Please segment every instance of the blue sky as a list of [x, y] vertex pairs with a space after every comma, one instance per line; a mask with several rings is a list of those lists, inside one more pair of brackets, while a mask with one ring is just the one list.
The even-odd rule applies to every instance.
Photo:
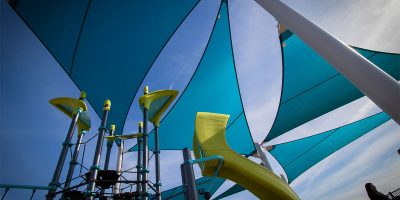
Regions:
[[[1, 6], [1, 33], [0, 110], [0, 183], [47, 185], [51, 178], [69, 123], [67, 118], [48, 103], [49, 99], [61, 96], [78, 97], [79, 91], [57, 63], [31, 32], [3, 0]], [[279, 99], [281, 58], [275, 20], [254, 2], [236, 0], [230, 2], [230, 11], [233, 42], [238, 77], [246, 113], [254, 139], [258, 142], [264, 138], [274, 119]], [[394, 122], [390, 121], [315, 166], [296, 180], [291, 185], [302, 199], [365, 199], [364, 183], [369, 181], [375, 183], [384, 193], [399, 187], [400, 173], [400, 156], [395, 152], [399, 148], [400, 128]], [[395, 10], [400, 6], [395, 0], [382, 2], [357, 0], [351, 1], [289, 1], [284, 1], [308, 18], [348, 44], [376, 50], [400, 53], [400, 40], [396, 33], [400, 32], [399, 12]], [[203, 1], [193, 12], [169, 43], [154, 65], [144, 83], [152, 90], [168, 88], [183, 89], [192, 74], [206, 44], [218, 4], [214, 1]], [[271, 144], [321, 132], [378, 112], [378, 108], [365, 97], [350, 104], [310, 122], [289, 132], [286, 137], [277, 138]], [[181, 183], [179, 165], [182, 161], [180, 151], [166, 151], [162, 154], [162, 165], [163, 189], [168, 189]], [[141, 115], [135, 102], [129, 113], [124, 132], [134, 132]], [[30, 191], [23, 193], [10, 191], [10, 198], [28, 198]], [[88, 167], [92, 159], [94, 145], [87, 146], [86, 161]], [[249, 192], [243, 192], [232, 198], [241, 199], [255, 199]], [[98, 127], [99, 121], [90, 107], [94, 127]], [[133, 154], [126, 154], [126, 163], [137, 160]], [[218, 193], [229, 187], [232, 183], [227, 181]], [[278, 174], [283, 172], [276, 163], [272, 163]], [[123, 168], [129, 168], [135, 164], [126, 164]], [[87, 136], [96, 134], [94, 128]], [[127, 142], [127, 148], [134, 144]], [[114, 155], [110, 163], [116, 160]], [[38, 199], [42, 199], [38, 193]]]

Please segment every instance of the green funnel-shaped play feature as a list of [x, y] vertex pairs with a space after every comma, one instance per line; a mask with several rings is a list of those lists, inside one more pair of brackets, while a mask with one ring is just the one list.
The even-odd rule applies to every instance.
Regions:
[[78, 123], [77, 121], [79, 133], [80, 135], [82, 131], [89, 131], [91, 127], [91, 122], [87, 107], [83, 99], [86, 98], [86, 94], [82, 91], [80, 99], [78, 99], [67, 97], [62, 97], [56, 98], [49, 100], [49, 103], [65, 114], [72, 119], [74, 114], [75, 114], [80, 110], [81, 110], [81, 114], [79, 116]]
[[161, 117], [162, 115], [173, 101], [175, 99], [179, 92], [176, 90], [160, 90], [149, 93], [148, 92], [148, 88], [146, 85], [145, 91], [146, 91], [144, 95], [140, 97], [139, 102], [141, 108], [145, 107], [148, 111], [148, 117], [149, 121], [153, 123], [155, 126], [159, 126]]

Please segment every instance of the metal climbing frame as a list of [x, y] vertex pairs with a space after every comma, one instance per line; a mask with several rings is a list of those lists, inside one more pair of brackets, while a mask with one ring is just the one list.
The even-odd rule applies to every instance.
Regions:
[[60, 154], [55, 171], [54, 172], [52, 180], [49, 185], [50, 189], [46, 197], [47, 200], [52, 200], [54, 197], [56, 189], [60, 186], [59, 180], [62, 171], [69, 147], [72, 146], [71, 141], [75, 128], [78, 123], [78, 120], [82, 112], [87, 110], [86, 104], [82, 101], [86, 98], [86, 92], [81, 92], [79, 99], [67, 98], [58, 98], [50, 100], [50, 103], [70, 117], [72, 118], [69, 129]]
[[110, 100], [106, 100], [104, 104], [103, 111], [103, 113], [101, 123], [99, 130], [98, 138], [95, 152], [92, 166], [90, 168], [90, 177], [88, 181], [87, 191], [85, 195], [87, 200], [93, 200], [95, 195], [96, 195], [95, 191], [97, 176], [98, 176], [98, 172], [100, 169], [99, 165], [101, 156], [101, 152], [104, 138], [104, 135], [106, 131], [107, 130], [106, 125], [108, 114], [111, 108], [111, 102]]

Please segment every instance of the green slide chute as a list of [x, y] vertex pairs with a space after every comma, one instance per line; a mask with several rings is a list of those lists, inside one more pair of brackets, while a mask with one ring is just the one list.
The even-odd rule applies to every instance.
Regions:
[[[277, 160], [281, 164], [287, 175], [289, 183], [290, 183], [310, 168], [330, 155], [379, 126], [386, 122], [391, 118], [385, 113], [382, 112], [344, 126], [311, 136], [293, 141], [290, 141], [285, 143], [274, 145], [270, 152]], [[239, 185], [235, 185], [216, 197], [215, 199], [220, 199], [235, 194], [246, 189]]]

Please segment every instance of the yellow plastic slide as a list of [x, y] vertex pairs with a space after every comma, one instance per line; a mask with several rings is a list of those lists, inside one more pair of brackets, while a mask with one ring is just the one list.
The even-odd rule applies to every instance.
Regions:
[[193, 148], [196, 159], [214, 156], [219, 156], [223, 157], [223, 163], [218, 173], [218, 160], [211, 160], [199, 163], [203, 176], [213, 176], [217, 173], [217, 177], [225, 178], [237, 183], [248, 190], [260, 199], [279, 200], [295, 200], [299, 199], [295, 193], [286, 182], [269, 170], [262, 166], [238, 154], [227, 145], [225, 134], [229, 115], [209, 113], [202, 112], [198, 112], [196, 118], [195, 127], [194, 144]]

